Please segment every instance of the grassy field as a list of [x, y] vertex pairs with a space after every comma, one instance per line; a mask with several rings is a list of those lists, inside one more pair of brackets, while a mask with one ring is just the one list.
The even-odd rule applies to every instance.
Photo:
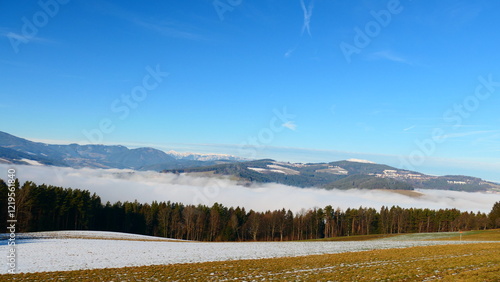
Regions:
[[380, 239], [392, 237], [396, 237], [399, 235], [397, 234], [372, 234], [370, 235], [362, 235], [348, 236], [334, 237], [318, 239], [302, 240], [305, 241], [364, 241]]
[[190, 280], [207, 281], [233, 280], [254, 281], [279, 280], [284, 281], [322, 281], [415, 281], [444, 279], [442, 281], [498, 281], [500, 272], [500, 243], [477, 243], [475, 244], [431, 246], [337, 254], [252, 260], [247, 260], [154, 266], [60, 272], [31, 273], [27, 274], [5, 275], [0, 275], [0, 281], [180, 281]]
[[[464, 231], [462, 234], [462, 241], [500, 241], [500, 229], [495, 229], [493, 230], [469, 231]], [[460, 240], [460, 233], [457, 233], [452, 236], [445, 238], [439, 239], [442, 240]]]
[[[380, 240], [380, 239], [387, 240], [412, 240], [410, 241], [419, 240], [429, 240], [460, 241], [460, 232], [436, 232], [434, 233], [423, 233], [401, 234], [383, 234], [361, 235], [337, 237], [319, 239], [303, 240], [306, 241], [357, 241]], [[465, 231], [462, 234], [462, 241], [500, 241], [500, 229], [495, 229], [493, 230], [487, 230]]]

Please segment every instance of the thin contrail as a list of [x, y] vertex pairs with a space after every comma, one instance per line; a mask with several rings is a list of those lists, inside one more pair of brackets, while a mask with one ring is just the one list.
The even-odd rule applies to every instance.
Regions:
[[313, 0], [309, 5], [308, 9], [306, 8], [303, 0], [300, 0], [300, 2], [302, 9], [304, 13], [304, 24], [302, 28], [302, 35], [306, 29], [309, 35], [310, 36], [311, 36], [310, 27], [310, 21], [312, 16], [313, 4]]

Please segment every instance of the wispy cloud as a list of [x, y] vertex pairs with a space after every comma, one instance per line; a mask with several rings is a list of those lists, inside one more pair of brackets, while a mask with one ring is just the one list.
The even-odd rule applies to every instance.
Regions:
[[301, 7], [303, 11], [304, 19], [304, 21], [301, 34], [303, 34], [305, 30], [310, 35], [308, 36], [312, 36], [310, 30], [310, 23], [312, 15], [313, 7], [314, 7], [314, 3], [312, 0], [309, 5], [307, 9], [304, 2], [304, 0], [300, 0]]
[[294, 131], [296, 130], [297, 126], [293, 121], [289, 121], [281, 125], [284, 127]]
[[138, 26], [145, 28], [158, 33], [165, 36], [184, 39], [191, 40], [204, 40], [204, 37], [200, 35], [182, 28], [179, 25], [172, 22], [162, 21], [148, 21], [137, 18], [129, 20]]
[[[5, 37], [11, 39], [22, 41], [26, 41], [30, 38], [13, 32], [0, 31], [0, 36]], [[35, 37], [30, 37], [33, 38]]]
[[494, 152], [500, 152], [500, 131], [495, 131], [490, 134], [485, 135], [477, 138], [473, 141], [473, 144], [480, 148], [480, 152], [484, 153], [488, 153], [490, 155]]
[[416, 127], [416, 125], [413, 125], [407, 128], [403, 129], [403, 131], [408, 131]]
[[469, 136], [486, 134], [493, 133], [497, 133], [500, 131], [496, 130], [484, 130], [482, 131], [477, 131], [461, 132], [453, 133], [442, 135], [438, 138], [443, 139], [459, 138]]
[[50, 39], [37, 36], [25, 36], [21, 34], [15, 33], [17, 32], [8, 31], [4, 29], [0, 29], [0, 37], [4, 37], [10, 40], [14, 40], [19, 41], [23, 43], [33, 42], [38, 43], [50, 44], [57, 43], [56, 41]]
[[402, 56], [398, 55], [391, 51], [378, 51], [380, 52], [376, 52], [372, 53], [370, 57], [374, 59], [382, 60], [386, 60], [390, 61], [405, 64], [412, 65], [414, 64], [407, 59]]
[[295, 48], [290, 48], [284, 55], [285, 58], [289, 58], [295, 50]]
[[157, 19], [146, 19], [137, 13], [132, 12], [123, 8], [119, 5], [106, 1], [98, 1], [97, 4], [93, 4], [91, 8], [106, 15], [115, 17], [128, 22], [138, 27], [152, 31], [164, 36], [189, 40], [206, 40], [206, 38], [194, 31], [197, 28], [188, 26], [184, 24], [173, 20]]
[[483, 10], [483, 6], [481, 4], [467, 1], [458, 1], [453, 3], [447, 7], [448, 8], [444, 11], [448, 16], [449, 18], [455, 25], [460, 26], [468, 22], [475, 20], [480, 14]]
[[494, 143], [500, 147], [500, 132], [495, 130], [492, 131], [493, 134], [491, 134], [487, 136], [481, 137], [476, 139], [476, 142], [483, 142]]

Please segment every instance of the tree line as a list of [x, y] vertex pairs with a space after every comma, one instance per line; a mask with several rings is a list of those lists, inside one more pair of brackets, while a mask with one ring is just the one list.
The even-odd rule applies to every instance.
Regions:
[[[379, 210], [363, 207], [341, 210], [330, 205], [323, 208], [303, 209], [295, 213], [285, 209], [261, 212], [251, 210], [247, 211], [244, 207], [227, 207], [217, 203], [211, 206], [201, 205], [185, 205], [181, 203], [154, 201], [150, 203], [128, 202], [102, 203], [100, 197], [85, 190], [58, 187], [43, 184], [39, 185], [29, 181], [22, 185], [16, 180], [16, 198], [17, 232], [24, 232], [63, 230], [93, 230], [122, 232], [201, 241], [249, 241], [253, 240], [270, 241], [315, 239], [343, 236], [379, 234], [461, 231], [494, 228], [500, 228], [500, 202], [496, 203], [489, 214], [478, 212], [463, 212], [456, 209], [442, 209], [436, 210], [416, 208], [404, 208], [397, 206], [383, 207]], [[8, 186], [0, 178], [0, 206], [7, 207]], [[0, 214], [0, 229], [6, 230], [7, 213], [5, 207]]]

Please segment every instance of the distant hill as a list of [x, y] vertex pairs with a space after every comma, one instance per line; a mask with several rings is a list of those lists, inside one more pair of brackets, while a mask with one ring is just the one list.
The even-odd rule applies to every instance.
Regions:
[[[124, 146], [118, 145], [80, 145], [76, 144], [62, 145], [54, 145], [31, 141], [8, 134], [0, 131], [0, 163], [29, 164], [64, 166], [78, 168], [84, 167], [97, 168], [113, 168], [143, 170], [154, 170], [158, 171], [166, 169], [172, 169], [181, 167], [202, 166], [210, 165], [221, 163], [233, 162], [238, 158], [227, 155], [207, 154], [202, 154], [198, 155], [191, 153], [186, 154], [186, 158], [177, 154], [168, 154], [162, 151], [152, 148], [142, 148], [130, 149]], [[224, 160], [223, 157], [228, 157], [228, 160]], [[204, 160], [197, 160], [198, 157]]]
[[242, 181], [268, 183], [273, 182], [300, 187], [318, 187], [326, 189], [391, 189], [395, 190], [432, 189], [454, 190], [461, 191], [486, 191], [496, 189], [500, 192], [500, 185], [477, 178], [465, 176], [431, 176], [416, 172], [404, 170], [381, 164], [377, 164], [360, 160], [349, 160], [326, 163], [319, 163], [297, 164], [276, 161], [269, 159], [260, 160], [180, 169], [167, 170], [163, 172], [178, 173], [209, 173], [231, 176]]

